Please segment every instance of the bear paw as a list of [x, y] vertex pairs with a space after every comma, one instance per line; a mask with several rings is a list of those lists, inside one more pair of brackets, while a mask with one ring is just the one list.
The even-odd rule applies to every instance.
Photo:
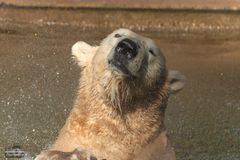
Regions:
[[34, 159], [36, 160], [97, 160], [97, 158], [88, 152], [88, 151], [80, 149], [76, 149], [72, 152], [68, 152], [54, 151], [44, 151], [39, 155]]

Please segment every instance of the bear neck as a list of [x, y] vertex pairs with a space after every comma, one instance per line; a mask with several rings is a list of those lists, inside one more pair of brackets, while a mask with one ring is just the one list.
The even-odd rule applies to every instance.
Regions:
[[[135, 84], [130, 81], [122, 81], [124, 80], [117, 81], [117, 79], [110, 80], [107, 86], [100, 85], [99, 81], [95, 81], [95, 80], [90, 78], [94, 76], [88, 76], [90, 77], [84, 76], [86, 77], [81, 77], [80, 84], [79, 93], [79, 97], [76, 104], [82, 104], [81, 106], [88, 108], [97, 108], [96, 110], [106, 109], [109, 115], [125, 115], [129, 113], [134, 112], [137, 110], [146, 108], [154, 106], [157, 109], [159, 109], [164, 112], [169, 95], [168, 91], [168, 87], [166, 81], [150, 89], [143, 85], [139, 85]], [[84, 75], [89, 75], [89, 71], [88, 74], [84, 72]], [[140, 86], [142, 87], [135, 87]]]

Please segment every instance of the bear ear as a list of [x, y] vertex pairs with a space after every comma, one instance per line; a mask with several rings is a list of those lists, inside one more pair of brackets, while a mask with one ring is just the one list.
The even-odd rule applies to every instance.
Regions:
[[186, 81], [186, 80], [185, 76], [178, 71], [176, 70], [169, 70], [168, 73], [167, 82], [168, 80], [170, 90], [170, 94], [172, 94], [176, 93], [184, 88]]
[[80, 41], [76, 43], [72, 46], [72, 54], [74, 57], [74, 59], [78, 62], [79, 66], [84, 67], [86, 67], [91, 61], [95, 53], [98, 48], [97, 46], [92, 46], [86, 43], [87, 42]]

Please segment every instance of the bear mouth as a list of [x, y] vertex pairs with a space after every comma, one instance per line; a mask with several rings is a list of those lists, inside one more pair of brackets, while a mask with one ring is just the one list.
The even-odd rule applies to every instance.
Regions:
[[129, 77], [135, 77], [128, 69], [121, 61], [113, 60], [109, 60], [109, 64], [110, 64], [116, 68], [116, 70], [121, 72], [125, 75]]

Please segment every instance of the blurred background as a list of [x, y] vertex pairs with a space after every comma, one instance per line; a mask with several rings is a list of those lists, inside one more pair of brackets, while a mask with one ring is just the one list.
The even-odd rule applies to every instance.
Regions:
[[31, 0], [0, 0], [0, 131], [0, 159], [4, 159], [4, 149], [17, 144], [21, 145], [22, 149], [28, 152], [29, 156], [23, 159], [30, 159], [44, 149], [50, 146], [55, 139], [60, 128], [62, 127], [76, 97], [76, 91], [81, 71], [71, 58], [71, 46], [77, 41], [81, 40], [97, 46], [103, 38], [114, 30], [122, 27], [130, 29], [138, 33], [153, 38], [166, 56], [168, 68], [180, 70], [187, 78], [187, 84], [184, 90], [170, 98], [166, 116], [166, 123], [169, 137], [175, 149], [177, 159], [192, 160], [240, 160], [240, 9], [240, 0], [207, 0], [203, 1], [197, 0], [105, 0], [41, 0], [37, 1]]

